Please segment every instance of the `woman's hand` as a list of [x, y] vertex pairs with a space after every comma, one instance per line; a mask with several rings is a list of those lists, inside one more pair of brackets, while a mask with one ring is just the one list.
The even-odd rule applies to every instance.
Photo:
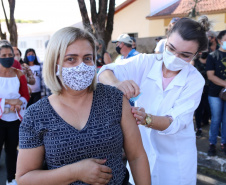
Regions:
[[5, 102], [5, 104], [8, 104], [12, 106], [19, 105], [20, 106], [24, 103], [19, 99], [6, 99]]
[[21, 110], [21, 106], [19, 105], [11, 105], [10, 110], [13, 112], [19, 112]]
[[141, 107], [132, 107], [132, 111], [133, 115], [136, 120], [136, 122], [139, 126], [139, 124], [144, 125], [145, 124], [145, 120], [146, 116], [145, 109]]
[[104, 159], [86, 159], [79, 162], [77, 162], [78, 167], [75, 167], [78, 169], [76, 173], [77, 173], [78, 180], [79, 180], [88, 184], [100, 185], [104, 185], [108, 183], [112, 177], [112, 170], [108, 167], [103, 164], [108, 160]]
[[138, 96], [140, 93], [140, 89], [138, 85], [132, 80], [127, 80], [125, 81], [118, 81], [115, 85], [115, 87], [122, 91], [127, 98], [130, 99], [130, 98]]

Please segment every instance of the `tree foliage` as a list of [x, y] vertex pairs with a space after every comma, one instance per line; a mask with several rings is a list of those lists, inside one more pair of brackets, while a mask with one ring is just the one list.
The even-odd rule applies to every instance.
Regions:
[[199, 13], [196, 8], [198, 3], [202, 1], [203, 0], [193, 0], [195, 4], [194, 5], [190, 11], [189, 10], [188, 17], [192, 18], [196, 18], [194, 17], [199, 16]]
[[[5, 7], [3, 1], [4, 0], [1, 0], [3, 10], [4, 14], [7, 27], [8, 31], [10, 35], [10, 42], [13, 46], [17, 46], [18, 35], [17, 32], [17, 28], [14, 16], [15, 6], [15, 0], [8, 0], [9, 4], [10, 13], [10, 17], [9, 20], [6, 14]], [[3, 35], [2, 30], [0, 26], [0, 36], [2, 39], [6, 39], [6, 34], [4, 33]]]
[[90, 0], [91, 20], [89, 19], [87, 9], [84, 0], [78, 0], [78, 2], [81, 14], [84, 27], [86, 29], [95, 35], [97, 39], [102, 39], [105, 41], [106, 47], [111, 38], [111, 37], [113, 29], [113, 24], [115, 8], [115, 0], [99, 0], [98, 8], [97, 12], [97, 7], [96, 0]]

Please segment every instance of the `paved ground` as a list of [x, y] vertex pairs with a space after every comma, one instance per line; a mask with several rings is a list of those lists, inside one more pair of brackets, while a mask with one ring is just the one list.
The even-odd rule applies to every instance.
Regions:
[[[226, 185], [226, 177], [226, 173], [224, 173], [210, 171], [209, 172], [207, 168], [202, 169], [204, 168], [200, 167], [199, 168], [197, 176], [197, 185]], [[201, 138], [197, 138], [197, 146], [198, 152], [200, 152], [207, 153], [209, 145], [208, 138], [209, 125], [205, 125], [204, 127], [203, 125], [203, 135]], [[6, 179], [5, 165], [4, 160], [5, 156], [4, 151], [1, 156], [0, 163], [0, 185], [5, 185]], [[220, 138], [218, 138], [217, 151], [218, 149], [217, 154], [220, 159], [226, 159], [226, 154], [225, 156], [223, 152], [220, 152]], [[221, 174], [221, 176], [218, 176], [219, 173]], [[225, 177], [225, 178], [222, 178], [222, 175]], [[212, 158], [209, 159], [212, 160]]]

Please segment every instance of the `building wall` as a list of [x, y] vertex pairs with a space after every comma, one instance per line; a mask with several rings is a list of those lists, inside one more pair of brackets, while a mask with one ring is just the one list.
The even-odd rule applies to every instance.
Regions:
[[[150, 22], [149, 27], [150, 33], [150, 37], [165, 36], [166, 34], [166, 30], [171, 19], [168, 18], [164, 19], [149, 20]], [[226, 13], [221, 13], [219, 14], [207, 14], [208, 19], [213, 22], [213, 27], [211, 29], [215, 31], [219, 31], [224, 30], [226, 29]], [[198, 20], [198, 17], [195, 19]]]
[[213, 30], [215, 31], [219, 31], [226, 30], [226, 13], [222, 13], [220, 14], [212, 14], [208, 15], [209, 20], [212, 20], [213, 24]]
[[120, 34], [127, 33], [138, 33], [138, 38], [147, 37], [151, 36], [150, 35], [149, 27], [150, 21], [146, 19], [146, 16], [148, 16], [150, 12], [150, 0], [136, 0], [136, 1], [132, 3], [114, 15], [114, 29], [112, 35], [112, 40], [115, 40]]

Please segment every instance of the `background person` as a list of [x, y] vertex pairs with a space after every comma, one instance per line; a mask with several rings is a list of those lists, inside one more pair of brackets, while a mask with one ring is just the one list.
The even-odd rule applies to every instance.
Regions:
[[139, 54], [139, 52], [132, 48], [133, 41], [129, 35], [127, 34], [121, 34], [117, 39], [116, 41], [113, 41], [113, 43], [116, 43], [116, 50], [117, 52], [120, 56], [116, 58], [115, 63], [117, 64], [121, 64], [123, 61], [123, 59], [126, 59], [134, 56], [138, 54]]
[[16, 185], [15, 176], [16, 170], [17, 150], [19, 130], [19, 126], [25, 110], [27, 103], [29, 99], [29, 95], [25, 76], [23, 75], [21, 71], [14, 68], [12, 66], [14, 62], [14, 55], [12, 46], [8, 42], [0, 41], [0, 101], [0, 153], [1, 155], [3, 145], [4, 145], [6, 156], [6, 166], [7, 180], [6, 185]]
[[219, 130], [220, 125], [222, 125], [221, 128], [221, 148], [224, 152], [226, 156], [226, 101], [224, 101], [219, 98], [219, 94], [222, 88], [226, 86], [226, 30], [222, 30], [218, 35], [217, 38], [220, 45], [220, 48], [209, 54], [207, 61], [206, 67], [208, 79], [209, 79], [209, 87], [208, 98], [211, 111], [211, 121], [209, 135], [209, 140], [210, 144], [208, 152], [209, 157], [210, 156], [215, 156], [217, 152], [216, 148], [217, 138]]
[[218, 49], [219, 49], [219, 46], [217, 40], [216, 36], [217, 38], [217, 33], [213, 31], [212, 32], [211, 30], [207, 32], [208, 40], [209, 40], [208, 47], [208, 51], [209, 53], [214, 51]]
[[[196, 138], [194, 130], [193, 115], [200, 102], [204, 84], [204, 79], [194, 66], [190, 64], [196, 54], [207, 49], [208, 40], [206, 34], [209, 28], [210, 24], [207, 17], [202, 17], [199, 22], [193, 20], [188, 18], [182, 18], [178, 20], [168, 34], [167, 42], [165, 46], [165, 50], [162, 55], [156, 54], [141, 54], [126, 60], [125, 65], [118, 65], [112, 64], [104, 66], [98, 74], [100, 82], [106, 84], [113, 85], [123, 91], [125, 95], [129, 98], [136, 96], [141, 92], [141, 94], [137, 102], [137, 106], [145, 108], [146, 113], [143, 113], [140, 108], [131, 108], [138, 123], [146, 126], [139, 125], [144, 147], [148, 156], [152, 178], [152, 184], [159, 185], [182, 185], [187, 184], [192, 185], [196, 185], [197, 163], [197, 159]], [[134, 183], [132, 178], [129, 183]]]
[[30, 68], [33, 74], [35, 79], [35, 83], [33, 85], [29, 85], [29, 87], [31, 91], [31, 96], [27, 106], [28, 107], [32, 104], [36, 102], [40, 99], [41, 99], [42, 81], [42, 73], [40, 64], [37, 59], [35, 50], [31, 48], [30, 48], [25, 51], [24, 63], [26, 63]]
[[102, 39], [98, 39], [97, 42], [96, 46], [97, 52], [97, 60], [96, 65], [97, 63], [97, 68], [100, 69], [103, 65], [112, 63], [111, 57], [109, 53], [106, 50], [105, 44], [103, 40]]
[[[163, 53], [164, 52], [165, 44], [167, 40], [167, 38], [166, 38], [159, 40], [154, 51], [156, 52], [154, 53]], [[168, 27], [167, 33], [171, 31], [170, 30], [173, 28], [174, 24], [181, 18], [176, 17], [172, 18], [172, 19], [169, 24]]]
[[22, 72], [23, 72], [26, 78], [28, 84], [30, 85], [34, 85], [35, 83], [35, 79], [33, 74], [29, 66], [25, 63], [23, 61], [21, 57], [21, 52], [17, 47], [13, 47], [15, 57], [14, 55], [14, 59], [20, 62], [22, 68]]
[[203, 52], [197, 56], [197, 57], [194, 61], [194, 65], [197, 69], [202, 75], [205, 80], [205, 83], [201, 99], [201, 101], [198, 107], [195, 112], [196, 131], [196, 135], [197, 137], [201, 137], [202, 135], [202, 122], [204, 125], [208, 125], [211, 117], [210, 108], [208, 100], [208, 91], [209, 83], [207, 78], [206, 67], [206, 61], [208, 56], [208, 52], [206, 51]]
[[[148, 162], [142, 143], [139, 131], [130, 109], [128, 101], [118, 89], [100, 84], [96, 85], [95, 44], [93, 36], [89, 33], [83, 30], [73, 27], [66, 27], [56, 32], [50, 40], [48, 45], [44, 64], [43, 73], [45, 82], [54, 94], [46, 97], [29, 107], [20, 128], [20, 147], [17, 166], [17, 180], [19, 185], [35, 184], [39, 185], [85, 184], [98, 184], [102, 185], [106, 184], [115, 185], [128, 184], [128, 176], [126, 168], [122, 160], [122, 147], [124, 146], [133, 174], [136, 184], [146, 185], [150, 185], [150, 174]], [[48, 170], [40, 170], [43, 163], [44, 157], [48, 166]]]

